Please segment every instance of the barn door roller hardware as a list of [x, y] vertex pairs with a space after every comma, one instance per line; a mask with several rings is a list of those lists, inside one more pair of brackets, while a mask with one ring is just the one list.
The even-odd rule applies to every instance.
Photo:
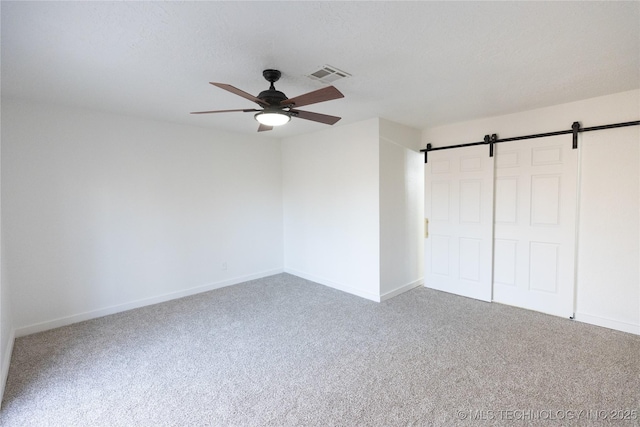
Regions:
[[592, 131], [639, 125], [640, 121], [634, 121], [597, 126], [582, 128], [579, 122], [575, 121], [572, 125], [570, 130], [564, 130], [560, 131], [536, 134], [508, 138], [498, 139], [497, 134], [485, 135], [483, 141], [448, 146], [438, 147], [433, 147], [431, 143], [427, 144], [426, 149], [420, 150], [424, 155], [425, 164], [427, 161], [427, 152], [434, 151], [474, 146], [481, 145], [489, 145], [489, 156], [493, 158], [494, 152], [494, 145], [499, 143], [554, 136], [568, 134], [572, 134], [572, 149], [578, 149], [578, 133]]
[[489, 145], [489, 156], [492, 157], [494, 156], [494, 144], [496, 143], [497, 139], [497, 134], [492, 134], [491, 136], [487, 135], [485, 135], [484, 139], [484, 143]]

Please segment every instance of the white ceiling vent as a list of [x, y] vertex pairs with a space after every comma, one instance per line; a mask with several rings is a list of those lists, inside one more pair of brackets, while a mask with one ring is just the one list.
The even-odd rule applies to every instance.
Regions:
[[340, 79], [350, 77], [352, 75], [337, 68], [329, 65], [324, 65], [317, 70], [309, 74], [308, 77], [313, 79], [318, 80], [324, 83], [332, 83]]

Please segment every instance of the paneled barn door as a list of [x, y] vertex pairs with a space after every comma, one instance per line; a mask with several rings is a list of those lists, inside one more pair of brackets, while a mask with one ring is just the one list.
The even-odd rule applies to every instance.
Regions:
[[[479, 299], [496, 301], [565, 317], [573, 316], [575, 292], [578, 152], [578, 137], [580, 133], [640, 125], [640, 120], [581, 128], [580, 121], [572, 124], [571, 129], [499, 139], [496, 134], [485, 136], [483, 141], [435, 148], [430, 144], [421, 152], [425, 152], [425, 216], [431, 220], [429, 228], [431, 236], [425, 236], [425, 286]], [[469, 218], [484, 218], [487, 196], [491, 202], [491, 224], [475, 221], [477, 228], [467, 227]], [[476, 154], [492, 157], [490, 170], [485, 169], [485, 163], [475, 159]], [[482, 183], [490, 177], [492, 186], [489, 192]], [[476, 288], [467, 278], [471, 276], [479, 278]], [[488, 243], [484, 238], [488, 229], [493, 233]], [[487, 273], [491, 277], [488, 288], [484, 279]], [[571, 147], [567, 138], [560, 136], [572, 134]], [[476, 170], [474, 175], [469, 167], [474, 161]], [[480, 255], [476, 256], [472, 248], [480, 248]], [[490, 254], [487, 262], [485, 252]]]
[[486, 301], [494, 301], [566, 317], [572, 316], [574, 294], [577, 154], [565, 136], [556, 136], [538, 140], [520, 141], [494, 147], [494, 157], [490, 157], [487, 146], [474, 146], [430, 152], [425, 168], [425, 215], [428, 220], [428, 235], [425, 239], [425, 286], [431, 288]]
[[425, 241], [425, 287], [449, 292], [486, 301], [491, 301], [493, 208], [493, 185], [494, 163], [493, 158], [488, 156], [486, 147], [469, 147], [455, 150], [435, 152], [429, 155], [429, 161], [425, 166], [425, 215], [428, 219], [427, 229], [429, 234]]
[[494, 301], [570, 318], [573, 312], [575, 265], [575, 246], [577, 203], [577, 174], [578, 150], [573, 150], [565, 136], [552, 137], [502, 144], [496, 147], [494, 251], [494, 280], [493, 295]]

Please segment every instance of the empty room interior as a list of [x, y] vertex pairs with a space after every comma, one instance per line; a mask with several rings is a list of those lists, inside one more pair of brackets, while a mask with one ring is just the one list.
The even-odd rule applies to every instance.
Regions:
[[640, 425], [640, 2], [272, 2], [34, 2], [1, 1], [0, 292], [0, 424], [4, 426], [317, 426], [584, 425]]

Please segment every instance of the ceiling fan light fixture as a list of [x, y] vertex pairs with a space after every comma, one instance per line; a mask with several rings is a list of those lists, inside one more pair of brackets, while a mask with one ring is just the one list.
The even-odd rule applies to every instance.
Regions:
[[288, 123], [291, 119], [289, 115], [279, 112], [274, 112], [259, 112], [254, 116], [257, 121], [262, 124], [268, 126], [280, 126]]
[[271, 69], [263, 70], [263, 76], [270, 84], [269, 89], [263, 91], [256, 97], [229, 84], [212, 82], [210, 84], [258, 104], [263, 109], [239, 109], [204, 111], [193, 112], [190, 114], [204, 114], [234, 112], [257, 112], [253, 118], [259, 122], [258, 132], [270, 131], [274, 127], [281, 126], [287, 123], [294, 117], [325, 124], [332, 125], [341, 119], [340, 117], [297, 109], [303, 106], [315, 104], [344, 97], [342, 93], [333, 86], [327, 86], [289, 99], [285, 94], [275, 89], [274, 82], [278, 81], [281, 75], [280, 71]]

